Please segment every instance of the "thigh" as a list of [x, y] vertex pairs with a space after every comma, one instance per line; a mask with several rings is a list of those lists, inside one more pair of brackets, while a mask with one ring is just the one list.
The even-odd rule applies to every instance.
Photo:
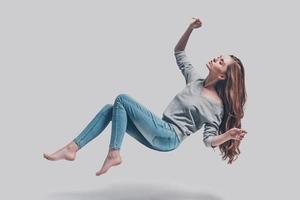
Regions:
[[169, 123], [163, 120], [156, 115], [134, 99], [130, 96], [126, 94], [123, 94], [118, 96], [120, 102], [124, 107], [128, 116], [135, 127], [152, 146], [157, 149], [164, 151], [176, 148], [177, 146], [176, 134], [174, 130]]
[[137, 141], [151, 149], [155, 149], [153, 147], [140, 132], [135, 126], [130, 118], [128, 118], [127, 123], [126, 131], [128, 134], [129, 135], [137, 140]]

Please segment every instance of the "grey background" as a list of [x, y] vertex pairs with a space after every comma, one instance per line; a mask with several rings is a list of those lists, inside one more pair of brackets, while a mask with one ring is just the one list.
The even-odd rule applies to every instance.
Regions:
[[[295, 1], [186, 1], [127, 1], [4, 1], [0, 2], [1, 28], [0, 47], [1, 127], [1, 199], [88, 199], [225, 199], [229, 200], [299, 198], [297, 183], [299, 182], [298, 128], [299, 96], [296, 87], [299, 71], [299, 22], [299, 11]], [[98, 177], [94, 174], [102, 165], [107, 152], [111, 128], [111, 124], [94, 140], [79, 152], [74, 162], [63, 161], [53, 162], [42, 159], [42, 152], [53, 152], [74, 138], [106, 103], [112, 103], [118, 94], [126, 92], [159, 116], [175, 94], [183, 88], [185, 83], [173, 57], [173, 49], [192, 17], [199, 17], [203, 23], [202, 28], [194, 30], [186, 47], [186, 51], [191, 61], [200, 73], [207, 76], [208, 70], [204, 64], [219, 54], [234, 54], [243, 61], [246, 72], [246, 86], [248, 97], [242, 125], [248, 132], [240, 147], [242, 153], [233, 165], [228, 165], [222, 160], [218, 149], [206, 148], [202, 141], [202, 130], [184, 141], [179, 148], [171, 152], [159, 152], [146, 148], [129, 136], [125, 135], [121, 153], [123, 160], [122, 165], [111, 168], [107, 174]]]

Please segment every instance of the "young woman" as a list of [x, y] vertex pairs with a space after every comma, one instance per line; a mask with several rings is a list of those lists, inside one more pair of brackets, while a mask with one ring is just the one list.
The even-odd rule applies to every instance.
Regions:
[[204, 78], [201, 77], [189, 61], [184, 51], [189, 37], [193, 30], [202, 26], [202, 22], [197, 18], [192, 18], [191, 22], [174, 49], [174, 53], [177, 64], [185, 79], [186, 85], [184, 89], [177, 94], [169, 104], [163, 113], [162, 118], [158, 117], [144, 106], [127, 94], [119, 94], [115, 99], [113, 104], [106, 104], [102, 108], [92, 120], [78, 136], [64, 147], [51, 154], [44, 153], [44, 158], [52, 161], [63, 159], [73, 161], [76, 156], [76, 152], [100, 134], [106, 127], [111, 120], [112, 122], [112, 128], [108, 154], [100, 170], [96, 172], [98, 176], [107, 172], [110, 167], [118, 165], [122, 162], [120, 151], [125, 132], [147, 147], [157, 151], [166, 152], [176, 149], [181, 143], [186, 138], [204, 126], [203, 141], [206, 146], [214, 148], [218, 146], [222, 154], [223, 161], [229, 158], [228, 164], [232, 163], [240, 153], [239, 146], [241, 141], [247, 132], [241, 128], [241, 120], [244, 114], [243, 109], [246, 99], [243, 64], [238, 58], [233, 55], [222, 55], [209, 61], [206, 65], [209, 70], [209, 74]]

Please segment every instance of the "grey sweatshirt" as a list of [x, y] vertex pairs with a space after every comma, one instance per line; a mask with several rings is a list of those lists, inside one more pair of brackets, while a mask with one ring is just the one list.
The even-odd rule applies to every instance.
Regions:
[[178, 93], [176, 95], [169, 104], [164, 111], [162, 115], [162, 119], [166, 121], [171, 123], [175, 130], [181, 142], [186, 138], [200, 129], [204, 124], [203, 141], [206, 147], [210, 147], [214, 148], [217, 146], [212, 146], [211, 142], [213, 137], [219, 135], [219, 127], [221, 123], [223, 115], [223, 104], [214, 101], [206, 96], [202, 95], [202, 91], [203, 85], [205, 78], [200, 75], [193, 66], [190, 62], [184, 51], [178, 51], [174, 53], [177, 64], [183, 75], [185, 79], [186, 84], [184, 88]]

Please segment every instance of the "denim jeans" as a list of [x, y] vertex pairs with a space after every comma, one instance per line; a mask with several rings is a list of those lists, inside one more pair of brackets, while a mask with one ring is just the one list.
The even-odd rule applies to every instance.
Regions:
[[174, 129], [169, 123], [163, 120], [150, 111], [127, 94], [119, 94], [116, 98], [113, 105], [111, 104], [106, 104], [96, 115], [92, 120], [84, 129], [73, 141], [77, 144], [79, 149], [80, 149], [89, 142], [100, 134], [112, 120], [112, 125], [109, 149], [120, 149], [121, 147], [125, 132], [142, 144], [154, 150], [161, 151], [170, 151], [175, 149], [179, 146], [180, 142]]

